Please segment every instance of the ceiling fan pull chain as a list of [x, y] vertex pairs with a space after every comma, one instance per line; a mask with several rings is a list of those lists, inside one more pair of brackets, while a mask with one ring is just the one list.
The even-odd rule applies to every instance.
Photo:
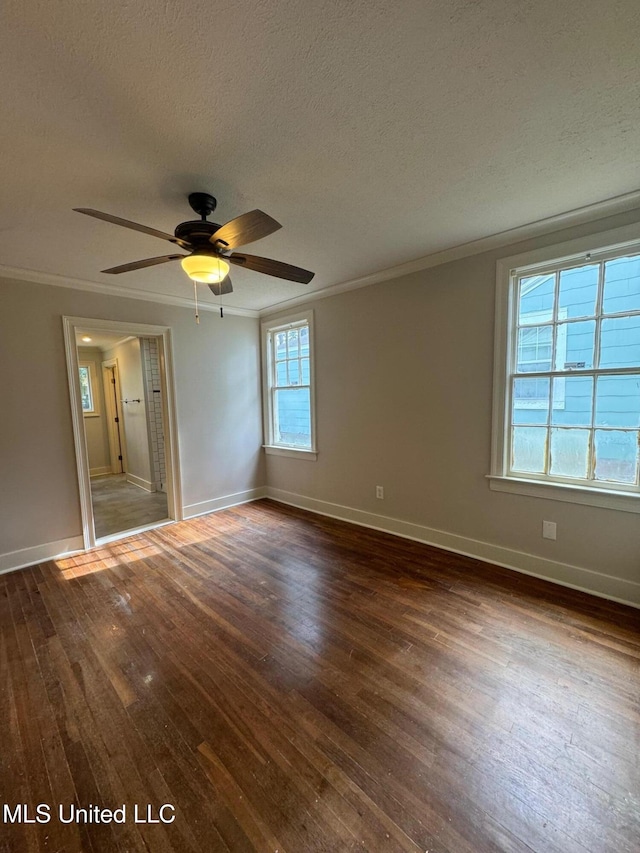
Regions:
[[[222, 302], [222, 279], [220, 279], [221, 282], [220, 287], [220, 291], [219, 295], [220, 301], [220, 318], [224, 318]], [[220, 259], [218, 256], [218, 267], [219, 275], [221, 274], [220, 267]]]
[[195, 309], [195, 313], [196, 323], [199, 324], [198, 300], [197, 293], [197, 283], [198, 282], [194, 281], [194, 291]]

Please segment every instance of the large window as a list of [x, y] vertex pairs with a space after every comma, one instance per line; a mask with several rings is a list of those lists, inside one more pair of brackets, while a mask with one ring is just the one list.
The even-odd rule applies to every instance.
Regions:
[[500, 341], [505, 353], [497, 353], [496, 382], [504, 383], [501, 393], [493, 396], [502, 411], [495, 412], [494, 459], [493, 478], [541, 483], [577, 490], [640, 496], [640, 245], [633, 244], [508, 269], [508, 286], [497, 293], [509, 305], [502, 317], [507, 329]]
[[312, 350], [311, 344], [312, 328], [311, 316], [306, 314], [284, 322], [280, 319], [272, 324], [263, 324], [265, 367], [265, 443], [267, 451], [281, 449], [306, 453], [315, 453], [315, 441], [313, 423]]

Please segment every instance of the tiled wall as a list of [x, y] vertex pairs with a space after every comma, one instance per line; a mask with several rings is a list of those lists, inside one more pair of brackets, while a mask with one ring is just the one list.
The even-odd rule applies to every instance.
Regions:
[[153, 476], [157, 490], [166, 491], [166, 467], [162, 411], [163, 407], [157, 338], [140, 338], [147, 405], [147, 418], [151, 450], [151, 456]]

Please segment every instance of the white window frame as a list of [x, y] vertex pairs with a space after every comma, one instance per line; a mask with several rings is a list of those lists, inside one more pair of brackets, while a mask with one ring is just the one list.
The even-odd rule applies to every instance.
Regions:
[[640, 224], [634, 224], [610, 231], [584, 237], [514, 256], [498, 259], [496, 267], [496, 288], [491, 469], [487, 476], [492, 490], [638, 513], [640, 509], [640, 487], [615, 484], [611, 486], [589, 485], [571, 479], [540, 477], [525, 474], [517, 476], [509, 473], [510, 431], [510, 399], [509, 380], [517, 350], [514, 331], [516, 320], [516, 275], [541, 273], [557, 268], [583, 265], [587, 261], [600, 262], [626, 253], [640, 253]]
[[[315, 371], [313, 310], [301, 313], [263, 321], [261, 325], [262, 350], [264, 447], [266, 454], [316, 461], [317, 457], [315, 412]], [[304, 448], [275, 442], [275, 414], [273, 400], [276, 387], [274, 379], [273, 337], [275, 333], [307, 325], [309, 329], [309, 363], [310, 373], [309, 382], [310, 402], [311, 448]]]
[[98, 385], [95, 364], [92, 360], [82, 359], [78, 363], [78, 368], [88, 368], [88, 374], [92, 406], [92, 409], [82, 409], [84, 418], [99, 417], [101, 413], [98, 391]]

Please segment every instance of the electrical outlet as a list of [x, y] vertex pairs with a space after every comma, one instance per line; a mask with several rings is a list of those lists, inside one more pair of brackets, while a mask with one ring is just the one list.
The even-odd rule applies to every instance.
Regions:
[[543, 521], [542, 530], [542, 534], [543, 538], [551, 540], [556, 540], [557, 536], [557, 526], [555, 522], [549, 521]]
[[379, 499], [384, 499], [384, 490], [383, 486], [378, 485], [377, 487], [376, 485], [376, 498]]

